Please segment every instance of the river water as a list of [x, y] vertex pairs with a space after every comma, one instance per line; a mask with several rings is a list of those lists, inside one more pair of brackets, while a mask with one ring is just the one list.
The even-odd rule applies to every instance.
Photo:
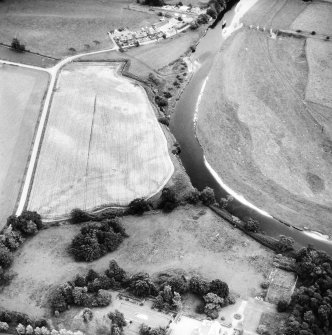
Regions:
[[[211, 187], [215, 191], [216, 199], [225, 198], [229, 193], [221, 185], [220, 180], [223, 176], [218, 176], [209, 170], [206, 164], [203, 151], [195, 135], [195, 122], [196, 117], [195, 112], [199, 103], [201, 93], [209, 74], [212, 69], [213, 62], [224, 40], [222, 36], [222, 29], [220, 23], [213, 29], [209, 29], [206, 34], [201, 40], [195, 51], [191, 57], [196, 69], [189, 83], [182, 94], [171, 119], [170, 128], [181, 147], [180, 158], [189, 176], [194, 187], [200, 190], [207, 186]], [[277, 238], [281, 235], [285, 235], [294, 238], [296, 248], [310, 244], [316, 248], [327, 252], [332, 255], [332, 242], [321, 238], [319, 234], [311, 234], [286, 225], [275, 219], [272, 216], [266, 215], [235, 199], [227, 208], [230, 213], [240, 218], [249, 217], [257, 219], [260, 223], [261, 227], [267, 235]], [[231, 22], [235, 15], [234, 8], [225, 14], [224, 18], [226, 19], [227, 23]]]

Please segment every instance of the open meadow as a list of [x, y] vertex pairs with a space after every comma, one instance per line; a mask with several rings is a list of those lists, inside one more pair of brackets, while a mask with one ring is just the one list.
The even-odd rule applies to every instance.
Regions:
[[67, 225], [49, 228], [41, 231], [37, 235], [25, 242], [16, 254], [12, 269], [17, 275], [9, 286], [5, 287], [0, 297], [0, 306], [38, 316], [46, 312], [45, 305], [47, 293], [51, 287], [69, 280], [78, 273], [85, 273], [92, 268], [97, 271], [102, 271], [106, 269], [111, 259], [115, 259], [126, 271], [133, 272], [145, 271], [152, 275], [167, 270], [179, 270], [191, 274], [200, 274], [210, 280], [217, 278], [227, 282], [233, 294], [244, 299], [261, 292], [260, 285], [268, 276], [272, 265], [273, 253], [230, 225], [206, 207], [194, 207], [189, 205], [175, 210], [170, 214], [152, 213], [141, 216], [126, 216], [121, 221], [129, 236], [116, 251], [88, 264], [75, 262], [69, 255], [67, 251], [72, 239], [80, 231], [80, 225]]
[[43, 217], [55, 217], [67, 214], [74, 208], [78, 207], [89, 210], [105, 205], [128, 205], [131, 200], [141, 197], [150, 197], [159, 191], [168, 181], [174, 170], [168, 151], [167, 142], [144, 89], [134, 82], [121, 76], [118, 71], [120, 64], [90, 63], [68, 65], [61, 71], [50, 108], [50, 112], [29, 200], [28, 209], [37, 210]]
[[[332, 218], [332, 156], [332, 113], [327, 100], [331, 101], [329, 71], [328, 72], [330, 42], [315, 42], [292, 38], [283, 38], [272, 39], [267, 33], [242, 28], [225, 42], [209, 76], [199, 110], [197, 133], [207, 159], [225, 183], [236, 192], [243, 195], [247, 200], [277, 218], [299, 227], [306, 227], [332, 235], [330, 223]], [[283, 9], [287, 7], [285, 2], [279, 9], [275, 18], [282, 17]], [[255, 15], [254, 8], [251, 17]]]
[[49, 0], [32, 0], [28, 1], [20, 0], [0, 1], [0, 42], [10, 44], [13, 37], [19, 38], [22, 42], [26, 44], [26, 48], [32, 51], [55, 57], [61, 57], [68, 54], [68, 48], [74, 48], [78, 52], [111, 47], [111, 42], [106, 33], [112, 29], [122, 27], [139, 28], [159, 21], [156, 13], [152, 14], [133, 11], [126, 9], [131, 2], [130, 0], [116, 0], [108, 1], [98, 0], [94, 1], [90, 0], [61, 0], [56, 2]]
[[5, 65], [0, 65], [0, 163], [0, 230], [4, 227], [7, 217], [13, 213], [19, 193], [30, 153], [36, 126], [42, 106], [42, 102], [46, 91], [48, 80], [48, 74], [45, 72]]

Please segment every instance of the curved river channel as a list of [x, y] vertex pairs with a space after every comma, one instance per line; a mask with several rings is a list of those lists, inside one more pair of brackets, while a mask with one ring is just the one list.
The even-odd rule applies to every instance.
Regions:
[[[213, 29], [209, 29], [198, 45], [195, 53], [192, 54], [192, 62], [198, 65], [189, 83], [183, 92], [178, 102], [169, 127], [180, 145], [181, 149], [180, 157], [194, 187], [201, 191], [206, 185], [214, 189], [217, 199], [224, 198], [229, 194], [221, 185], [218, 176], [207, 168], [204, 157], [204, 153], [196, 137], [194, 121], [196, 107], [200, 99], [200, 93], [212, 66], [214, 60], [224, 40], [222, 36], [222, 30], [220, 23]], [[294, 238], [296, 248], [310, 244], [317, 249], [323, 250], [332, 255], [332, 245], [331, 241], [320, 238], [318, 234], [313, 233], [309, 234], [280, 222], [272, 217], [254, 209], [240, 201], [235, 198], [227, 208], [230, 213], [240, 218], [248, 217], [252, 217], [259, 220], [262, 228], [267, 235], [277, 238], [281, 235], [285, 235]], [[227, 22], [231, 22], [235, 14], [233, 9], [224, 14]]]

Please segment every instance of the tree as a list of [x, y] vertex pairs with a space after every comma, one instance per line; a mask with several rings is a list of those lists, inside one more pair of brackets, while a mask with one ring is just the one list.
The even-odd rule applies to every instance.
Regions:
[[224, 303], [224, 299], [220, 298], [220, 297], [213, 293], [207, 293], [203, 298], [205, 302], [205, 306], [204, 311], [207, 316], [213, 319], [215, 319], [218, 317], [218, 313], [220, 309], [220, 308]]
[[189, 288], [190, 292], [194, 293], [200, 296], [206, 295], [209, 291], [210, 292], [210, 283], [200, 277], [196, 276], [194, 276], [190, 279], [189, 284]]
[[174, 296], [172, 300], [172, 302], [176, 310], [177, 311], [181, 311], [183, 307], [182, 301], [181, 299], [181, 295], [179, 293], [175, 292], [174, 291]]
[[285, 300], [279, 300], [277, 304], [277, 311], [279, 312], [283, 312], [287, 311], [289, 305], [287, 301]]
[[205, 187], [201, 193], [200, 197], [203, 204], [207, 206], [210, 205], [214, 204], [216, 202], [215, 197], [214, 190], [209, 187]]
[[6, 332], [9, 328], [9, 326], [7, 322], [0, 322], [0, 332]]
[[127, 323], [125, 320], [123, 313], [122, 313], [117, 310], [114, 311], [116, 312], [111, 312], [107, 314], [108, 318], [112, 321], [112, 325], [115, 325], [119, 327], [121, 331], [127, 324]]
[[141, 215], [145, 212], [150, 210], [150, 207], [148, 202], [143, 198], [137, 198], [130, 202], [129, 207], [130, 214]]
[[88, 322], [92, 320], [93, 316], [92, 310], [89, 308], [84, 308], [83, 312], [82, 313], [82, 317], [84, 322]]
[[214, 19], [216, 19], [217, 15], [217, 13], [215, 9], [211, 7], [209, 7], [206, 12], [207, 14], [208, 15], [212, 17]]
[[27, 325], [26, 330], [26, 334], [30, 335], [33, 334], [34, 330], [33, 332], [33, 327], [31, 325]]
[[229, 293], [229, 289], [227, 283], [224, 282], [218, 279], [211, 281], [210, 286], [210, 292], [211, 292], [215, 294], [224, 299], [228, 297]]
[[25, 326], [20, 323], [16, 328], [17, 334], [22, 335], [26, 334], [25, 333]]
[[20, 42], [17, 38], [13, 38], [11, 45], [11, 47], [14, 51], [19, 52], [24, 52], [25, 50], [25, 45]]
[[187, 201], [191, 204], [195, 204], [194, 205], [198, 203], [200, 199], [200, 194], [199, 192], [195, 187], [194, 190], [191, 191], [187, 197]]
[[185, 293], [188, 291], [189, 287], [189, 285], [187, 281], [184, 276], [180, 276], [176, 275], [178, 276], [172, 276], [168, 281], [168, 285], [170, 285], [174, 293], [174, 291], [175, 291], [181, 294]]
[[13, 260], [13, 256], [9, 249], [3, 246], [0, 246], [0, 266], [5, 269], [9, 267], [10, 267], [11, 263], [12, 265]]
[[110, 279], [114, 279], [117, 282], [122, 284], [125, 280], [127, 277], [126, 272], [120, 267], [119, 266], [115, 260], [111, 260], [108, 268], [105, 272], [105, 273]]

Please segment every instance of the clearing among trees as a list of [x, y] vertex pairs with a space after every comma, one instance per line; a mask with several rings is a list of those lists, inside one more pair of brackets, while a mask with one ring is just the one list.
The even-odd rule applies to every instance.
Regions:
[[34, 138], [35, 126], [37, 122], [46, 90], [49, 75], [45, 72], [14, 66], [0, 64], [0, 159], [1, 163], [0, 168], [0, 228], [2, 229], [6, 222], [6, 218], [13, 212], [20, 190], [32, 143]]
[[173, 173], [174, 168], [168, 153], [167, 142], [144, 89], [140, 86], [124, 77], [118, 72], [120, 64], [90, 63], [67, 65], [60, 74], [50, 110], [50, 113], [31, 191], [28, 207], [37, 211], [44, 217], [53, 217], [67, 214], [74, 208], [91, 209], [105, 205], [126, 205], [135, 198], [149, 197], [161, 190]]
[[28, 310], [30, 315], [41, 316], [45, 311], [45, 305], [47, 301], [47, 293], [52, 286], [61, 284], [71, 279], [78, 273], [84, 274], [90, 269], [103, 272], [108, 266], [111, 259], [115, 259], [119, 266], [132, 273], [146, 271], [151, 275], [170, 270], [180, 269], [190, 275], [201, 274], [208, 280], [219, 278], [229, 284], [232, 293], [245, 299], [249, 296], [254, 296], [261, 291], [260, 284], [266, 279], [272, 265], [273, 253], [265, 248], [255, 241], [247, 238], [245, 234], [238, 230], [233, 228], [210, 210], [205, 207], [186, 206], [178, 208], [169, 214], [158, 213], [139, 216], [127, 216], [122, 219], [122, 223], [130, 237], [124, 240], [117, 250], [89, 264], [77, 263], [68, 252], [68, 248], [73, 238], [80, 230], [80, 225], [68, 225], [49, 228], [41, 231], [34, 237], [23, 244], [11, 268], [17, 275], [8, 286], [4, 288], [0, 298], [0, 306], [13, 310], [24, 312]]

